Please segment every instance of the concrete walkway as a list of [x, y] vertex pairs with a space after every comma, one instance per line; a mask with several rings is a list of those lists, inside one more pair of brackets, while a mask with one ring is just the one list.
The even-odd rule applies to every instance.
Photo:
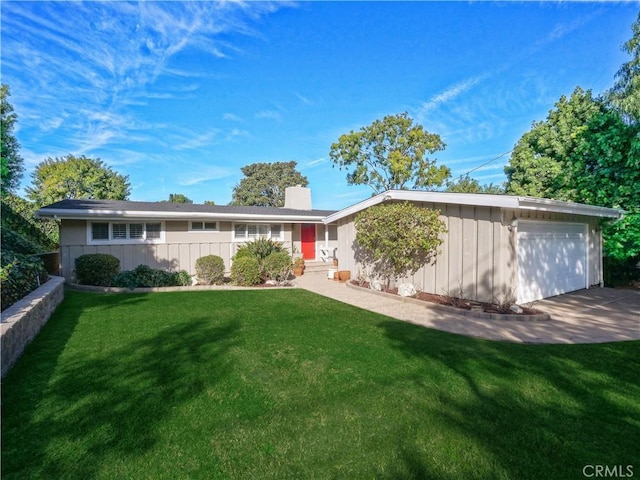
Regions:
[[640, 291], [600, 288], [584, 290], [537, 302], [535, 308], [551, 315], [551, 321], [505, 321], [476, 318], [442, 311], [425, 302], [424, 306], [375, 295], [366, 291], [360, 291], [331, 280], [321, 273], [310, 273], [296, 279], [297, 286], [348, 304], [401, 320], [439, 330], [480, 338], [521, 343], [565, 344], [582, 343], [599, 343], [632, 340], [640, 340]]

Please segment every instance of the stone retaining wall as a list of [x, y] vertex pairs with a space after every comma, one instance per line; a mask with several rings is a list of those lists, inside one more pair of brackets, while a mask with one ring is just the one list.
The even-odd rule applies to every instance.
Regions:
[[49, 319], [56, 308], [64, 298], [64, 278], [52, 276], [47, 282], [2, 312], [0, 353], [1, 351], [1, 377], [3, 378], [20, 356], [26, 347], [36, 336], [41, 328]]

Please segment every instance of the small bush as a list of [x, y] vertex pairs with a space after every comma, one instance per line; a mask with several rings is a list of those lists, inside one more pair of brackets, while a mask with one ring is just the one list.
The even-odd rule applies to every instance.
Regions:
[[120, 270], [120, 261], [112, 255], [108, 254], [98, 254], [87, 254], [79, 256], [75, 261], [76, 273], [76, 279], [79, 284], [99, 286], [110, 286], [113, 278]]
[[36, 257], [12, 253], [3, 251], [1, 258], [0, 278], [1, 298], [1, 310], [4, 310], [25, 296], [47, 280], [48, 276], [44, 267], [42, 260]]
[[215, 255], [208, 255], [197, 259], [195, 265], [196, 275], [199, 282], [208, 285], [224, 283], [223, 282], [225, 268], [223, 259], [219, 256]]
[[178, 286], [188, 286], [192, 285], [192, 276], [188, 272], [184, 270], [180, 270], [179, 272], [174, 273], [175, 279], [175, 284]]
[[145, 288], [156, 287], [179, 286], [191, 285], [191, 276], [185, 271], [174, 272], [158, 269], [154, 269], [146, 265], [141, 264], [133, 270], [122, 272], [113, 277], [112, 285], [116, 287], [131, 288]]
[[292, 260], [289, 254], [283, 251], [284, 252], [274, 252], [264, 259], [262, 266], [262, 272], [266, 278], [280, 282], [286, 281], [291, 274], [292, 266]]
[[261, 262], [274, 252], [286, 252], [286, 250], [282, 243], [277, 241], [265, 238], [256, 238], [254, 241], [243, 244], [239, 248], [233, 260], [247, 256], [253, 256], [260, 262]]
[[250, 286], [258, 284], [261, 282], [261, 270], [260, 265], [257, 259], [251, 256], [244, 256], [235, 259], [231, 267], [231, 279], [234, 284], [244, 286]]

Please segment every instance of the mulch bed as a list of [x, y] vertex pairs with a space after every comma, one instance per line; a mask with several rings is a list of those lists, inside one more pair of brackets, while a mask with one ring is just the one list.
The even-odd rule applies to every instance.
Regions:
[[[488, 313], [516, 315], [538, 315], [543, 313], [538, 310], [521, 306], [523, 312], [517, 313], [508, 308], [501, 309], [498, 305], [446, 296], [421, 292], [411, 298], [442, 305], [458, 308], [469, 311], [476, 308], [481, 308], [483, 312]], [[351, 285], [362, 288], [369, 289], [370, 287], [369, 282], [360, 283], [352, 279]], [[388, 290], [383, 290], [384, 293], [394, 294], [398, 294], [397, 288], [392, 288]]]

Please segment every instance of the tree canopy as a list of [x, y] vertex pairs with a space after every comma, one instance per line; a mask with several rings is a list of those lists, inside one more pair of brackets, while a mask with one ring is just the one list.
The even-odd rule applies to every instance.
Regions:
[[334, 165], [348, 170], [347, 181], [349, 185], [369, 185], [376, 194], [391, 189], [433, 189], [442, 186], [450, 176], [450, 170], [444, 166], [436, 166], [436, 159], [430, 159], [428, 155], [444, 149], [445, 145], [439, 135], [427, 132], [421, 125], [415, 123], [406, 113], [386, 116], [381, 120], [376, 120], [370, 125], [340, 136], [338, 142], [332, 144], [329, 155]]
[[445, 224], [439, 217], [439, 211], [429, 209], [417, 206], [409, 202], [376, 205], [360, 212], [355, 218], [356, 234], [356, 260], [366, 268], [372, 276], [384, 279], [388, 290], [391, 280], [414, 274], [419, 268], [434, 261], [438, 252], [438, 247], [442, 244], [441, 234], [446, 232]]
[[130, 186], [128, 176], [120, 175], [99, 159], [88, 158], [83, 155], [75, 156], [71, 154], [60, 158], [48, 158], [38, 165], [32, 175], [32, 186], [27, 188], [27, 196], [40, 206], [50, 204], [63, 199], [95, 199], [126, 200], [130, 193]]
[[256, 206], [283, 207], [285, 200], [285, 188], [299, 185], [305, 187], [309, 184], [307, 177], [303, 176], [296, 168], [297, 164], [294, 160], [287, 162], [263, 163], [256, 163], [245, 166], [241, 170], [245, 177], [234, 187], [231, 205], [246, 206]]
[[632, 26], [633, 37], [622, 46], [623, 51], [631, 56], [631, 59], [623, 64], [616, 74], [616, 81], [609, 93], [609, 100], [625, 115], [626, 115], [635, 122], [640, 122], [640, 12], [636, 21]]
[[193, 204], [193, 200], [189, 199], [186, 195], [178, 193], [173, 194], [173, 193], [169, 195], [169, 197], [168, 202], [173, 203], [189, 204]]
[[465, 193], [476, 193], [499, 194], [504, 194], [505, 192], [504, 186], [498, 185], [494, 185], [493, 183], [482, 185], [476, 179], [472, 178], [467, 173], [452, 182], [447, 182], [446, 192]]
[[19, 153], [20, 146], [14, 134], [14, 127], [17, 120], [17, 116], [14, 112], [13, 106], [9, 102], [10, 90], [7, 85], [3, 84], [0, 87], [0, 139], [1, 143], [0, 172], [1, 187], [2, 193], [10, 192], [16, 189], [24, 172], [23, 160]]

